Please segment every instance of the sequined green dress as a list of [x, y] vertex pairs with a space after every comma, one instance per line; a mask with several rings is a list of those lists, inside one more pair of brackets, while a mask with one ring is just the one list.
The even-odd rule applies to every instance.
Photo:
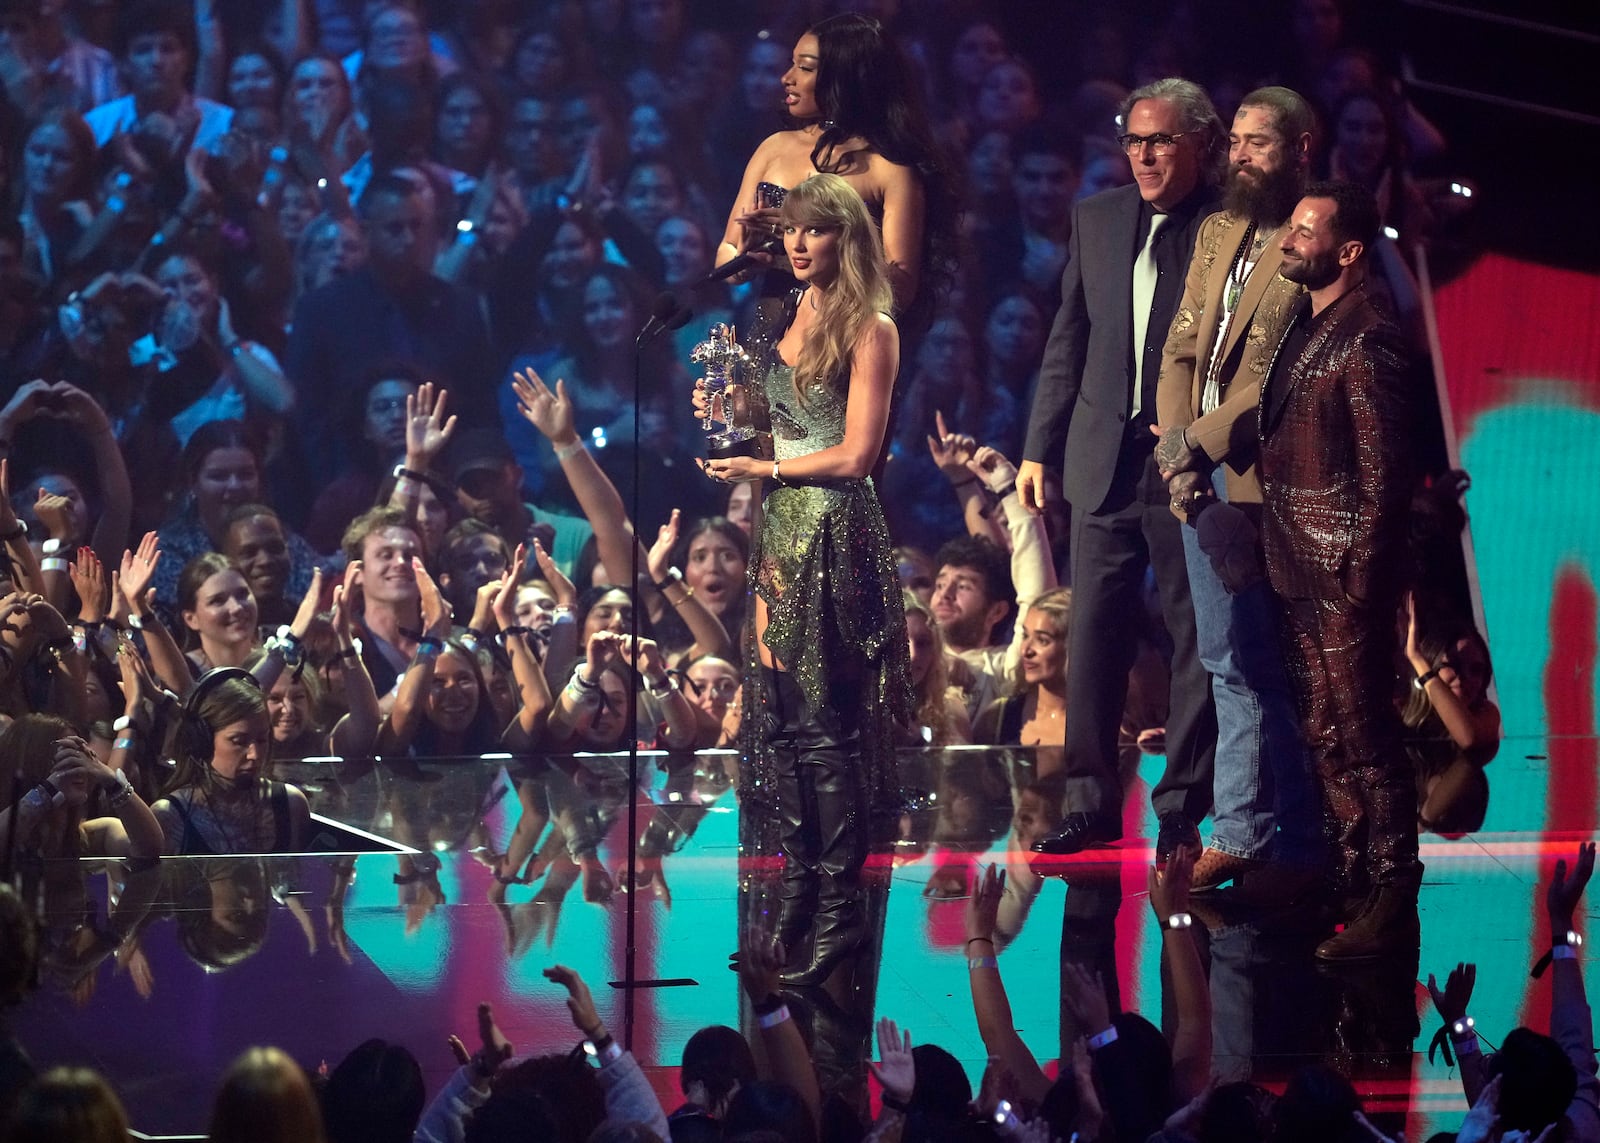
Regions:
[[[895, 763], [895, 726], [909, 724], [913, 705], [903, 601], [886, 523], [871, 477], [766, 484], [762, 517], [749, 562], [751, 588], [767, 603], [769, 620], [763, 639], [775, 658], [793, 673], [811, 704], [860, 702], [860, 762], [874, 813], [896, 810], [903, 801]], [[795, 395], [793, 369], [768, 350], [764, 387], [776, 459], [781, 462], [842, 443], [845, 427], [846, 381], [811, 388], [803, 405]], [[764, 685], [746, 686], [758, 709], [746, 711], [744, 797], [775, 805], [774, 771], [758, 729], [766, 724]], [[757, 656], [746, 657], [758, 675]]]

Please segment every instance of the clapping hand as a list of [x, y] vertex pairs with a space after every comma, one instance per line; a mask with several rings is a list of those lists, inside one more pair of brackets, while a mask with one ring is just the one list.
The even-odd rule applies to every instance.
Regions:
[[100, 623], [105, 617], [107, 601], [107, 585], [103, 566], [93, 551], [86, 546], [78, 549], [76, 560], [68, 568], [70, 578], [80, 602], [79, 619], [86, 624]]
[[131, 612], [142, 614], [148, 605], [146, 593], [161, 555], [158, 532], [150, 531], [144, 535], [136, 551], [124, 550], [117, 582]]
[[448, 636], [451, 624], [450, 606], [444, 599], [433, 577], [429, 574], [420, 558], [413, 556], [413, 569], [419, 591], [421, 616], [425, 635], [441, 640]]

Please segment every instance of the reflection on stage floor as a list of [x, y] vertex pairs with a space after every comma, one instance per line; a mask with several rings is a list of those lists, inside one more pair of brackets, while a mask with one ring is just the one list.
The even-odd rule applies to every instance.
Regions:
[[[130, 873], [85, 863], [23, 870], [24, 889], [43, 912], [46, 959], [39, 987], [13, 1022], [37, 1064], [88, 1063], [111, 1077], [140, 1132], [159, 1135], [203, 1132], [216, 1079], [245, 1046], [273, 1042], [312, 1069], [373, 1036], [405, 1043], [420, 1058], [432, 1091], [455, 1066], [445, 1037], [473, 1033], [476, 1004], [489, 1000], [519, 1055], [568, 1050], [577, 1041], [560, 990], [540, 975], [552, 963], [572, 966], [589, 982], [610, 1025], [649, 1068], [668, 1109], [679, 1103], [674, 1070], [688, 1036], [711, 1022], [754, 1027], [727, 962], [741, 935], [769, 915], [779, 858], [761, 851], [762, 822], [737, 806], [735, 754], [641, 755], [635, 785], [625, 755], [532, 760], [503, 757], [377, 765], [335, 761], [283, 764], [278, 775], [307, 789], [319, 821], [312, 853], [288, 856], [172, 859]], [[975, 1084], [986, 1062], [968, 994], [962, 913], [974, 872], [995, 861], [1009, 873], [1000, 920], [1000, 967], [1020, 1033], [1039, 1060], [1055, 1060], [1079, 1032], [1060, 1004], [1062, 965], [1076, 962], [1101, 972], [1115, 1003], [1171, 1028], [1159, 933], [1144, 894], [1154, 823], [1147, 804], [1162, 759], [1142, 756], [1129, 765], [1124, 842], [1070, 859], [1037, 859], [1025, 845], [1053, 823], [1038, 771], [1054, 760], [1024, 751], [967, 748], [907, 756], [916, 805], [882, 830], [865, 878], [873, 937], [822, 986], [798, 990], [790, 1003], [811, 1033], [824, 1086], [856, 1101], [871, 1099], [862, 1063], [873, 1018], [881, 1014], [961, 1058]], [[1425, 1051], [1438, 1022], [1421, 981], [1466, 959], [1478, 963], [1477, 1027], [1493, 1043], [1518, 1022], [1545, 1027], [1549, 985], [1526, 974], [1545, 946], [1540, 889], [1554, 861], [1593, 834], [1563, 808], [1541, 741], [1506, 743], [1494, 768], [1496, 821], [1528, 821], [1527, 831], [1423, 838], [1422, 948], [1359, 969], [1319, 970], [1311, 950], [1331, 930], [1313, 908], [1260, 911], [1212, 894], [1191, 908], [1211, 979], [1216, 1073], [1278, 1086], [1303, 1062], [1322, 1061], [1351, 1076], [1378, 1121], [1415, 1139], [1456, 1124], [1464, 1107], [1455, 1073]], [[1562, 754], [1590, 770], [1583, 787], [1593, 802], [1593, 748]]]

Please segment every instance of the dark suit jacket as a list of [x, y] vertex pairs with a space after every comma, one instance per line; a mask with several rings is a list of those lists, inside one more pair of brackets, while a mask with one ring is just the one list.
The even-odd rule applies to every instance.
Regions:
[[1279, 596], [1296, 599], [1338, 599], [1348, 595], [1376, 604], [1392, 605], [1403, 588], [1411, 482], [1407, 445], [1409, 423], [1404, 339], [1398, 329], [1372, 305], [1363, 286], [1339, 297], [1317, 326], [1296, 362], [1268, 371], [1260, 408], [1261, 440], [1259, 467], [1263, 490], [1263, 537], [1269, 580]]
[[[1065, 496], [1075, 508], [1093, 513], [1105, 503], [1125, 439], [1134, 374], [1132, 335], [1132, 272], [1140, 238], [1141, 199], [1136, 185], [1113, 188], [1085, 199], [1075, 207], [1068, 262], [1062, 278], [1061, 299], [1043, 359], [1022, 457], [1063, 470]], [[1198, 189], [1167, 225], [1158, 242], [1179, 252], [1186, 264], [1213, 193]], [[1181, 295], [1183, 275], [1167, 289], [1159, 289], [1149, 321], [1146, 343], [1162, 344]], [[1146, 357], [1147, 374], [1159, 369], [1159, 356]], [[1155, 420], [1154, 399], [1145, 405], [1144, 415]]]
[[474, 296], [467, 290], [430, 275], [401, 297], [385, 287], [368, 267], [304, 295], [296, 306], [285, 367], [300, 396], [294, 416], [307, 461], [320, 486], [345, 468], [334, 436], [336, 415], [344, 410], [350, 391], [376, 363], [398, 359], [418, 364], [450, 391], [450, 412], [461, 412], [463, 420], [492, 425], [497, 414], [486, 325]]

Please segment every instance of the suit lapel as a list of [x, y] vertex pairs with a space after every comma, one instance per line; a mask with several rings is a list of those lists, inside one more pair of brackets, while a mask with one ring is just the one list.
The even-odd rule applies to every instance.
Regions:
[[1239, 341], [1251, 325], [1251, 320], [1266, 290], [1278, 273], [1282, 258], [1280, 246], [1284, 229], [1280, 227], [1269, 234], [1261, 256], [1246, 282], [1232, 321], [1229, 326], [1221, 360], [1229, 360]]
[[[1227, 285], [1230, 265], [1244, 238], [1249, 225], [1247, 218], [1234, 218], [1220, 234], [1212, 263], [1209, 268], [1201, 327], [1197, 336], [1197, 345], [1211, 347], [1215, 345], [1216, 334], [1223, 310], [1223, 298]], [[1205, 361], [1197, 361], [1195, 370], [1197, 386], [1203, 389], [1210, 358], [1209, 352]]]
[[[1262, 422], [1261, 435], [1266, 438], [1274, 431], [1288, 402], [1289, 395], [1295, 387], [1300, 377], [1299, 362], [1290, 362], [1286, 371], [1280, 372], [1278, 359], [1284, 351], [1284, 345], [1299, 316], [1299, 307], [1309, 306], [1309, 299], [1303, 296], [1295, 304], [1296, 312], [1285, 329], [1284, 335], [1275, 349], [1263, 379], [1263, 400], [1266, 414]], [[1281, 383], [1274, 384], [1275, 377]]]

